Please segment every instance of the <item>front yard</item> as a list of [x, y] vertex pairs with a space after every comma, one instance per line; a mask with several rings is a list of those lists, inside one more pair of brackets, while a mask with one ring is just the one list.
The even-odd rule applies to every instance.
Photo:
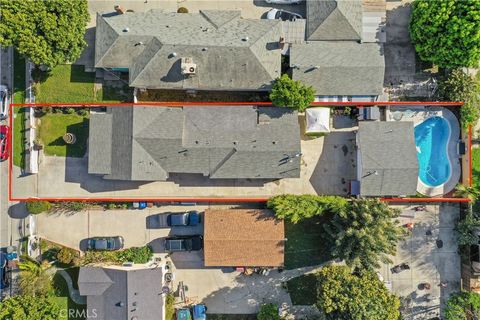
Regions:
[[480, 187], [480, 148], [473, 148], [472, 151], [472, 173], [473, 185], [476, 187]]
[[[101, 87], [95, 85], [95, 73], [85, 72], [84, 66], [76, 65], [59, 65], [51, 70], [48, 76], [44, 73], [36, 71], [34, 79], [38, 82], [34, 86], [37, 103], [89, 103], [102, 101], [112, 103], [126, 101], [130, 101], [130, 93], [128, 89], [121, 88]], [[127, 94], [122, 92], [127, 90]]]
[[[76, 113], [67, 114], [61, 113], [48, 113], [39, 118], [40, 124], [38, 132], [38, 137], [42, 145], [43, 145], [45, 154], [48, 155], [75, 157], [84, 157], [87, 147], [89, 117], [80, 115]], [[63, 136], [67, 132], [76, 135], [76, 142], [70, 145], [65, 143]]]

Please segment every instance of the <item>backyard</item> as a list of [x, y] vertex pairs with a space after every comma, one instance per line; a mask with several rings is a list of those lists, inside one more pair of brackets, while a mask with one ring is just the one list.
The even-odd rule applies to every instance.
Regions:
[[324, 245], [325, 241], [322, 236], [321, 227], [322, 221], [322, 217], [315, 217], [306, 219], [296, 224], [285, 222], [285, 229], [287, 241], [286, 240], [285, 257], [285, 269], [291, 269], [322, 264], [330, 260], [331, 259], [328, 248]]
[[[63, 277], [59, 274], [55, 274], [53, 279], [55, 290], [55, 297], [52, 298], [55, 303], [59, 306], [62, 311], [60, 314], [60, 320], [85, 319], [86, 311], [86, 306], [77, 304], [70, 298], [67, 284]], [[76, 283], [76, 281], [73, 282]]]
[[[88, 130], [89, 119], [88, 115], [84, 116], [74, 112], [69, 114], [61, 113], [48, 113], [39, 118], [40, 119], [39, 134], [38, 138], [43, 146], [46, 155], [52, 155], [64, 157], [84, 157], [87, 148]], [[66, 132], [74, 134], [76, 138], [76, 142], [72, 144], [66, 144], [63, 137]]]
[[37, 103], [83, 103], [100, 102], [98, 101], [113, 103], [131, 100], [129, 88], [123, 88], [101, 87], [95, 85], [95, 73], [87, 72], [84, 71], [84, 66], [76, 65], [59, 65], [51, 70], [48, 74], [37, 70], [35, 71], [34, 76], [36, 83], [34, 87]]

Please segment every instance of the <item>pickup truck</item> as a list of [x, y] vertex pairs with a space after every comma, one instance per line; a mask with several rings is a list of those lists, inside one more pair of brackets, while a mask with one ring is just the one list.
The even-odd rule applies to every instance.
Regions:
[[170, 237], [166, 238], [164, 243], [165, 249], [168, 252], [194, 251], [200, 251], [203, 247], [203, 237], [199, 235], [194, 235], [190, 236], [178, 236]]

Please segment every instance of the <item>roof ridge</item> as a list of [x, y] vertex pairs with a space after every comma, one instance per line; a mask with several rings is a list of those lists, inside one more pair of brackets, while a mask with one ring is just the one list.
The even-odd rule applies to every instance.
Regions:
[[[107, 26], [117, 35], [115, 39], [108, 48], [103, 54], [102, 56], [95, 65], [96, 65], [103, 60], [103, 58], [107, 55], [108, 51], [109, 53], [114, 46], [114, 45], [118, 40], [120, 36], [120, 34], [108, 23], [106, 19], [104, 19], [102, 14], [98, 12], [97, 13], [97, 19], [99, 16], [106, 26]], [[97, 24], [98, 26], [98, 23]]]
[[[163, 45], [162, 41], [157, 37], [159, 36], [152, 36], [152, 38], [149, 43], [147, 47], [145, 49], [141, 54], [137, 56], [135, 60], [139, 60], [138, 58], [145, 53], [147, 49], [153, 46], [155, 40], [158, 42], [159, 46], [155, 53], [151, 56], [147, 63], [144, 64], [143, 67], [140, 72], [136, 75], [134, 79], [129, 79], [130, 84], [128, 85], [132, 86], [135, 80], [136, 79], [140, 77], [146, 69], [147, 66], [152, 62], [155, 57], [159, 52], [162, 49]], [[130, 69], [129, 72], [129, 78], [131, 74], [132, 76], [133, 74]], [[136, 62], [137, 61], [135, 61], [132, 66], [135, 66]]]

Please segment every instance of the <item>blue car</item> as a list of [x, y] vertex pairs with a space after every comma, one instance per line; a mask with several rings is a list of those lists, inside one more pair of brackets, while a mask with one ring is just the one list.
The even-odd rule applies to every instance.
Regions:
[[7, 260], [5, 253], [0, 253], [0, 289], [4, 289], [8, 287], [7, 272], [6, 268]]
[[186, 212], [178, 213], [173, 213], [169, 214], [167, 218], [167, 222], [168, 226], [172, 227], [173, 226], [195, 226], [199, 224], [200, 220], [200, 215], [198, 211], [190, 211]]
[[203, 304], [196, 304], [198, 305], [194, 305], [192, 309], [193, 311], [193, 320], [206, 320], [206, 311], [207, 309], [205, 305]]

